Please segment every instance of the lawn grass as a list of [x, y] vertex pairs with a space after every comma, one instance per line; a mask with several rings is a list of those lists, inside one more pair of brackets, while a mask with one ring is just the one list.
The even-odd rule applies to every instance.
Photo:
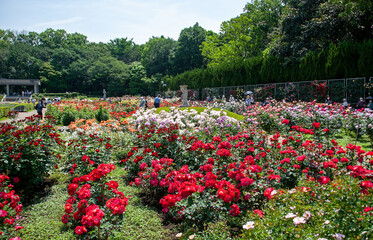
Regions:
[[[222, 110], [227, 113], [227, 116], [234, 118], [239, 121], [243, 121], [245, 117], [242, 115], [237, 114], [226, 110]], [[203, 112], [203, 111], [208, 108], [205, 107], [181, 107], [178, 109], [183, 110], [187, 109], [189, 112], [192, 109], [196, 110], [199, 113]], [[154, 112], [157, 113], [161, 113], [159, 112], [163, 110], [167, 112], [171, 111], [170, 110], [170, 107], [159, 107], [161, 108], [156, 108], [158, 109]], [[214, 110], [219, 111], [222, 109], [216, 108], [211, 108]]]
[[343, 133], [340, 133], [335, 136], [335, 140], [342, 146], [347, 146], [345, 145], [352, 144], [357, 145], [362, 147], [363, 150], [368, 151], [372, 151], [373, 149], [373, 148], [367, 135], [360, 136], [358, 140], [356, 142], [356, 138], [347, 134]]
[[64, 213], [65, 200], [70, 196], [67, 193], [67, 181], [63, 180], [63, 173], [58, 174], [52, 177], [58, 177], [57, 182], [54, 186], [52, 186], [49, 194], [35, 204], [25, 207], [22, 213], [22, 217], [21, 225], [25, 227], [20, 232], [20, 238], [25, 239], [74, 239], [73, 230], [66, 228], [60, 219]]
[[[25, 227], [20, 232], [20, 238], [25, 239], [75, 239], [74, 231], [62, 223], [61, 218], [64, 213], [64, 206], [69, 196], [67, 193], [67, 188], [71, 178], [66, 173], [56, 173], [51, 176], [55, 182], [47, 196], [38, 200], [37, 203], [25, 207], [22, 213], [20, 224]], [[129, 203], [126, 209], [123, 223], [110, 239], [124, 239], [128, 240], [149, 239], [170, 239], [171, 234], [174, 235], [170, 230], [164, 228], [160, 214], [156, 210], [142, 204], [139, 198], [139, 189], [128, 185], [124, 183], [123, 177], [126, 173], [122, 168], [119, 167], [108, 176], [109, 180], [113, 180], [118, 181], [119, 185], [118, 190], [123, 192], [125, 196], [129, 196]]]

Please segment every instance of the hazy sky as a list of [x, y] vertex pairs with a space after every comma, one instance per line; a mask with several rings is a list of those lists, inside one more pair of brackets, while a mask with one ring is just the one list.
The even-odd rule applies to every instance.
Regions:
[[111, 39], [124, 37], [133, 38], [135, 43], [140, 44], [147, 42], [153, 36], [158, 37], [162, 35], [177, 40], [181, 30], [184, 28], [192, 26], [197, 22], [201, 26], [207, 30], [218, 32], [222, 22], [237, 16], [242, 13], [247, 0], [134, 0], [0, 0], [0, 29], [5, 29], [16, 30], [20, 32], [24, 30], [29, 31], [41, 32], [48, 28], [59, 29], [64, 29], [70, 33], [77, 32], [86, 35], [89, 41], [98, 42], [107, 42]]

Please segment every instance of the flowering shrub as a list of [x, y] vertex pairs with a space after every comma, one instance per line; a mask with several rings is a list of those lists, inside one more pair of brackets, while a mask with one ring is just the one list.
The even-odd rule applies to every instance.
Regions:
[[190, 136], [193, 132], [188, 132], [188, 128], [192, 128], [198, 132], [203, 132], [203, 134], [208, 134], [217, 131], [223, 134], [233, 131], [237, 133], [240, 128], [240, 122], [233, 118], [226, 116], [226, 112], [221, 110], [205, 109], [202, 113], [198, 114], [196, 110], [192, 109], [188, 110], [180, 110], [176, 108], [170, 108], [170, 112], [162, 111], [158, 114], [154, 113], [155, 109], [151, 109], [145, 112], [141, 110], [134, 114], [130, 122], [136, 125], [139, 130], [144, 129], [150, 126], [155, 125], [158, 127], [166, 127], [172, 124], [177, 124], [180, 129], [181, 135]]
[[96, 167], [100, 164], [109, 162], [111, 159], [111, 154], [113, 147], [110, 137], [105, 137], [101, 134], [94, 133], [88, 132], [77, 131], [73, 138], [66, 143], [66, 147], [65, 151], [62, 155], [66, 161], [61, 167], [61, 170], [66, 171], [75, 176], [78, 176], [86, 174], [91, 171], [93, 167]]
[[[17, 231], [24, 228], [16, 223], [19, 219], [19, 215], [23, 208], [22, 204], [20, 202], [20, 198], [15, 192], [12, 188], [13, 187], [9, 182], [9, 177], [5, 175], [0, 175], [0, 237], [1, 239], [13, 237]], [[18, 178], [13, 180], [18, 181]]]
[[[27, 161], [33, 157], [54, 167], [53, 157], [58, 157], [58, 169], [66, 173], [73, 179], [67, 190], [70, 197], [66, 202], [62, 221], [75, 232], [77, 239], [108, 239], [121, 223], [128, 199], [118, 189], [118, 182], [108, 180], [108, 175], [115, 167], [112, 162], [119, 163], [126, 171], [126, 176], [132, 186], [138, 186], [143, 198], [186, 227], [201, 230], [212, 225], [227, 232], [222, 233], [220, 238], [239, 237], [246, 239], [312, 239], [353, 238], [370, 239], [372, 234], [373, 151], [365, 151], [359, 146], [351, 144], [342, 147], [333, 137], [340, 127], [345, 130], [358, 126], [359, 132], [367, 134], [372, 113], [368, 110], [354, 112], [340, 107], [313, 103], [295, 103], [281, 104], [274, 101], [266, 106], [253, 105], [249, 107], [241, 106], [241, 102], [227, 103], [221, 102], [209, 103], [209, 108], [215, 105], [229, 107], [247, 116], [245, 124], [225, 115], [223, 111], [208, 108], [199, 114], [196, 110], [184, 110], [172, 108], [170, 112], [162, 111], [157, 115], [154, 110], [140, 110], [133, 114], [133, 118], [124, 120], [119, 118], [132, 114], [130, 109], [121, 115], [118, 111], [128, 103], [118, 107], [114, 104], [94, 102], [90, 103], [76, 103], [71, 107], [79, 113], [85, 108], [95, 112], [101, 107], [117, 113], [115, 118], [99, 123], [92, 119], [83, 119], [73, 122], [58, 135], [51, 125], [30, 119], [17, 125], [3, 125], [0, 146], [1, 172], [9, 172], [9, 177], [19, 177], [21, 184], [25, 178]], [[190, 236], [212, 238], [217, 237], [205, 232]], [[53, 122], [53, 118], [47, 118], [45, 122]], [[221, 222], [227, 226], [220, 227]], [[35, 178], [40, 176], [26, 175]]]
[[87, 101], [63, 101], [59, 103], [50, 105], [48, 107], [46, 114], [55, 117], [57, 124], [62, 124], [66, 126], [77, 119], [91, 119], [96, 118], [99, 122], [107, 120], [110, 118], [120, 120], [127, 117], [132, 115], [138, 107], [138, 100], [134, 99], [127, 100], [123, 100], [119, 102], [111, 103], [107, 102], [86, 100]]
[[325, 99], [328, 92], [327, 82], [317, 82], [316, 80], [310, 84], [309, 87], [311, 88], [311, 92], [313, 96], [313, 98], [319, 100], [317, 101], [322, 101]]
[[268, 205], [264, 210], [264, 216], [261, 217], [253, 213], [247, 214], [247, 224], [243, 226], [243, 233], [242, 237], [245, 239], [266, 239], [270, 238], [281, 239], [294, 239], [298, 238], [303, 239], [352, 239], [357, 237], [361, 239], [369, 239], [373, 237], [372, 225], [373, 221], [371, 196], [361, 195], [359, 192], [359, 186], [356, 179], [349, 177], [344, 177], [325, 185], [312, 181], [304, 181], [300, 182], [300, 187], [290, 190], [274, 199], [269, 201]]
[[112, 234], [114, 229], [122, 222], [124, 212], [129, 200], [118, 189], [118, 183], [114, 181], [107, 182], [105, 179], [110, 172], [116, 168], [113, 164], [100, 164], [96, 169], [92, 170], [89, 174], [74, 178], [72, 182], [68, 187], [68, 192], [70, 196], [65, 205], [65, 215], [62, 216], [62, 222], [75, 229], [75, 234], [84, 237], [84, 239], [106, 239]]
[[17, 177], [20, 179], [20, 184], [26, 188], [29, 184], [40, 184], [53, 166], [54, 157], [53, 153], [56, 147], [61, 144], [61, 140], [54, 127], [48, 124], [42, 124], [38, 121], [38, 117], [34, 116], [14, 124], [0, 124], [0, 172], [6, 172], [10, 178]]
[[[170, 124], [166, 127], [159, 127], [162, 123], [158, 123], [156, 119], [149, 124], [140, 125], [138, 134], [139, 144], [142, 149], [135, 147], [128, 155], [124, 162], [134, 178], [137, 170], [137, 177], [133, 183], [156, 193], [155, 201], [163, 193], [163, 197], [159, 200], [164, 212], [177, 219], [182, 219], [183, 223], [201, 227], [211, 221], [238, 216], [242, 217], [243, 213], [256, 210], [259, 215], [264, 215], [259, 212], [266, 202], [275, 200], [283, 194], [285, 190], [300, 186], [300, 181], [305, 178], [321, 186], [327, 186], [344, 174], [350, 174], [367, 177], [371, 172], [372, 167], [368, 162], [370, 155], [357, 146], [351, 145], [340, 147], [336, 141], [324, 139], [322, 144], [319, 140], [325, 132], [320, 122], [312, 122], [304, 127], [294, 126], [289, 128], [290, 132], [285, 135], [276, 134], [268, 138], [259, 131], [242, 132], [235, 135], [229, 134], [214, 136], [203, 134], [188, 137], [180, 136], [184, 128], [192, 130], [185, 125], [181, 127]], [[356, 194], [363, 194], [370, 195], [371, 182], [361, 180], [354, 185], [361, 188]], [[172, 164], [165, 166], [158, 164], [159, 159], [172, 155]], [[301, 224], [304, 220], [297, 215], [296, 223]], [[280, 124], [287, 124], [291, 122], [284, 119]], [[310, 136], [319, 136], [314, 140], [310, 140]]]

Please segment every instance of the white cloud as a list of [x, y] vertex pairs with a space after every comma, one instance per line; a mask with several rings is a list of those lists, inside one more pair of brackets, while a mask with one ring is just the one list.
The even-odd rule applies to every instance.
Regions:
[[52, 21], [40, 23], [35, 24], [30, 27], [31, 28], [49, 27], [53, 27], [76, 22], [84, 18], [80, 17], [73, 17], [71, 18], [70, 18], [62, 20]]

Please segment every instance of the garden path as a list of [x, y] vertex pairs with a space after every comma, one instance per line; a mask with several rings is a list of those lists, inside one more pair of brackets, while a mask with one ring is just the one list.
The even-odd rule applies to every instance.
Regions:
[[[30, 116], [38, 114], [36, 110], [31, 110], [33, 111], [23, 112], [18, 112], [17, 116], [16, 116], [15, 120], [19, 120], [25, 119], [26, 117], [30, 117]], [[0, 123], [9, 123], [13, 121], [14, 121], [14, 119], [11, 119], [10, 118], [0, 121]]]

